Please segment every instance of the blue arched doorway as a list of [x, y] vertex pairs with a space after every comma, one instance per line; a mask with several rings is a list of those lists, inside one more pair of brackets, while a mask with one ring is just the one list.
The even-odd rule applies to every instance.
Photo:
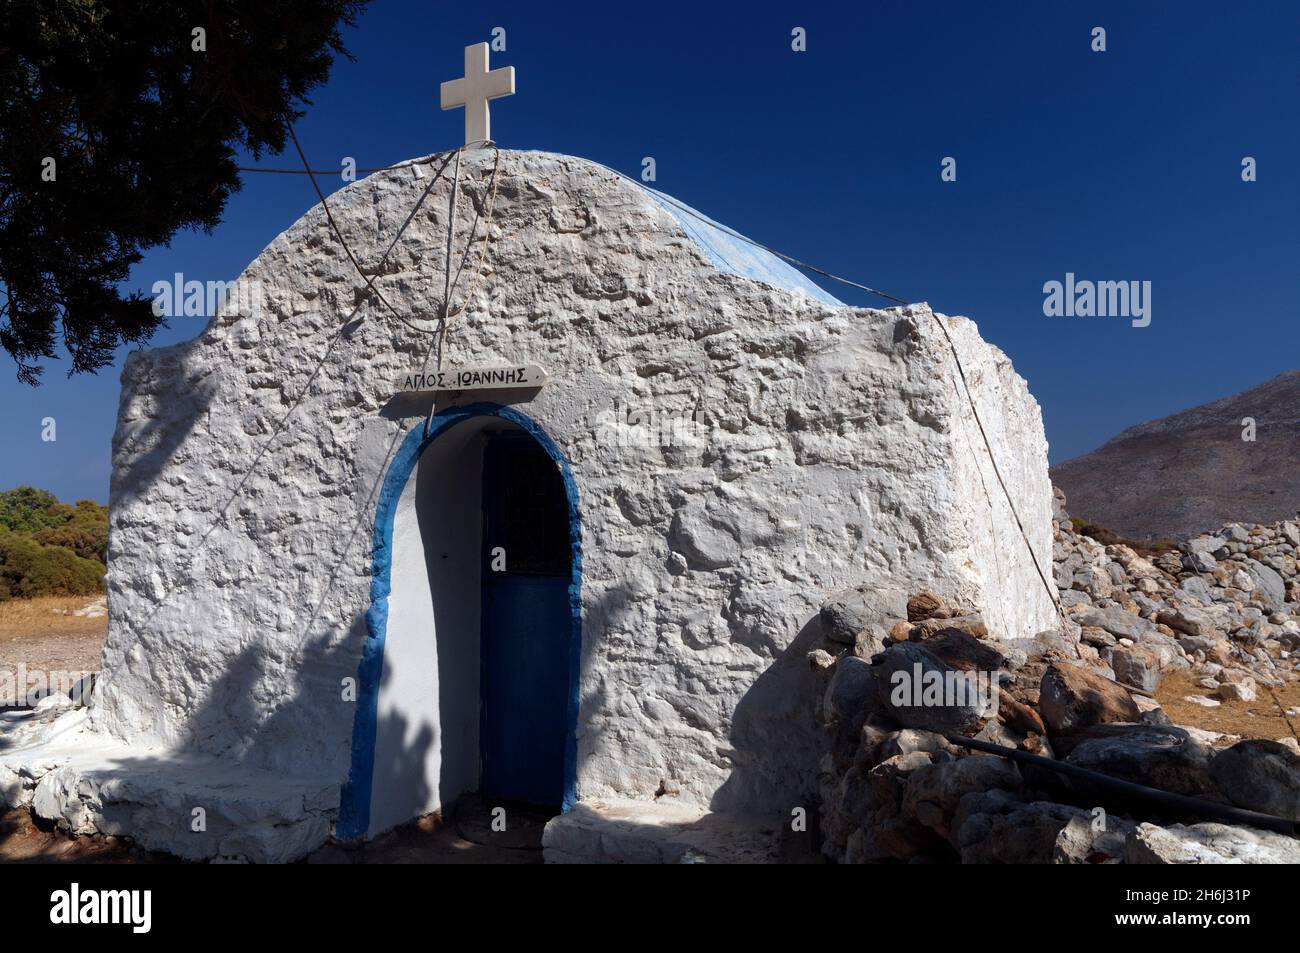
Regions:
[[[508, 584], [484, 572], [481, 643], [483, 782], [512, 789], [527, 781], [514, 754], [533, 745], [502, 730], [508, 705], [522, 706], [524, 718], [534, 684], [526, 678], [536, 644], [520, 637], [519, 624], [525, 619], [564, 630], [549, 650], [563, 652], [562, 659], [548, 658], [562, 691], [562, 764], [558, 781], [563, 810], [573, 803], [576, 783], [576, 741], [581, 649], [581, 537], [577, 489], [567, 460], [543, 429], [528, 416], [512, 408], [487, 402], [445, 409], [431, 419], [426, 437], [423, 422], [404, 437], [383, 479], [378, 498], [373, 531], [370, 605], [365, 618], [366, 637], [359, 666], [349, 777], [343, 787], [336, 833], [340, 838], [356, 838], [379, 832], [372, 829], [372, 800], [377, 779], [377, 752], [380, 774], [387, 781], [380, 714], [380, 687], [386, 676], [385, 663], [394, 581], [395, 527], [403, 501], [410, 499], [413, 474], [436, 440], [496, 423], [510, 430], [483, 452], [484, 556], [490, 557], [489, 541], [502, 538], [502, 508], [495, 487], [509, 488], [503, 477], [512, 467], [534, 465], [543, 453], [558, 472], [556, 487], [567, 503], [567, 579], [546, 581], [544, 571]], [[550, 553], [538, 551], [524, 558], [525, 568], [545, 562], [552, 571], [557, 564], [553, 546]], [[559, 583], [558, 601], [539, 590]], [[549, 600], [550, 612], [537, 613], [538, 600]], [[566, 527], [554, 527], [551, 535], [560, 535]], [[441, 735], [445, 727], [438, 723], [433, 729]]]

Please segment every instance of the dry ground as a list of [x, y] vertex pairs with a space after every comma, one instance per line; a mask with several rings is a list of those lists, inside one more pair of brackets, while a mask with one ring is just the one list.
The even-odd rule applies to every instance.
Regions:
[[[439, 864], [542, 864], [541, 831], [554, 812], [523, 805], [508, 806], [508, 831], [493, 832], [488, 806], [472, 794], [457, 803], [447, 817], [428, 815], [361, 845], [328, 844], [313, 853], [305, 862], [315, 864], [428, 863]], [[141, 850], [123, 838], [68, 835], [39, 820], [26, 808], [0, 811], [0, 863], [99, 863], [146, 864], [182, 862], [169, 854]]]
[[59, 597], [8, 600], [0, 602], [0, 668], [13, 672], [21, 661], [29, 670], [98, 671], [107, 629], [107, 617], [90, 618], [70, 614], [95, 600], [91, 596]]
[[1168, 673], [1161, 681], [1156, 692], [1157, 699], [1166, 713], [1175, 724], [1192, 726], [1239, 737], [1275, 740], [1293, 735], [1300, 727], [1300, 717], [1284, 715], [1284, 711], [1300, 706], [1300, 680], [1290, 679], [1285, 686], [1270, 690], [1259, 684], [1255, 701], [1224, 700], [1217, 708], [1207, 708], [1185, 700], [1186, 695], [1212, 695], [1186, 672]]
[[555, 811], [518, 804], [507, 804], [507, 831], [493, 831], [489, 805], [476, 795], [466, 795], [455, 804], [446, 816], [429, 815], [350, 850], [337, 845], [327, 845], [308, 858], [309, 863], [539, 864], [543, 862], [541, 847], [542, 830]]
[[172, 860], [165, 855], [151, 854], [133, 847], [128, 841], [113, 837], [78, 837], [54, 830], [52, 825], [36, 820], [28, 808], [10, 809], [0, 808], [0, 863], [156, 863]]

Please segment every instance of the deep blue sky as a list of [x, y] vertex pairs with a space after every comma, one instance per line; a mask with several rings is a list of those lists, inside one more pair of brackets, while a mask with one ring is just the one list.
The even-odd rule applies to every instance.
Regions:
[[[493, 135], [503, 147], [542, 149], [585, 156], [637, 176], [643, 155], [657, 158], [658, 187], [746, 234], [837, 273], [978, 322], [985, 337], [1007, 351], [1043, 406], [1054, 463], [1088, 451], [1129, 425], [1242, 390], [1300, 363], [1300, 4], [1287, 2], [927, 3], [893, 0], [836, 4], [747, 2], [723, 13], [697, 2], [550, 4], [485, 1], [468, 5], [377, 0], [346, 39], [357, 61], [339, 63], [297, 129], [315, 166], [335, 167], [346, 154], [368, 167], [459, 145], [463, 113], [438, 109], [438, 82], [461, 75], [463, 47], [505, 27], [508, 49], [491, 64], [516, 66], [519, 94], [493, 104]], [[119, 368], [70, 380], [57, 362], [36, 391], [16, 382], [12, 360], [0, 354], [0, 489], [24, 483], [50, 488], [62, 497], [106, 500]], [[145, 257], [130, 285], [146, 292], [158, 278], [230, 279], [316, 201], [305, 176], [249, 175], [213, 235], [186, 233]], [[1081, 278], [1152, 281], [1152, 324], [1137, 330], [1121, 319], [1048, 318], [1042, 314], [1043, 283], [1071, 271]], [[205, 321], [179, 317], [155, 345], [195, 336]], [[822, 282], [850, 304], [886, 305], [863, 294]], [[1258, 159], [1258, 182], [1242, 183], [1239, 163], [1246, 154]], [[939, 181], [943, 156], [957, 158], [958, 182]], [[794, 25], [808, 29], [808, 52], [789, 50]], [[1090, 51], [1090, 30], [1107, 28], [1108, 52]], [[45, 415], [59, 422], [56, 443], [39, 439]], [[297, 165], [291, 150], [262, 164]]]

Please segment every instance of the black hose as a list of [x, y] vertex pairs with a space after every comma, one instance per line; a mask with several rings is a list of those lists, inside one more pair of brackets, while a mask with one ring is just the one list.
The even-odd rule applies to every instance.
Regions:
[[1085, 768], [1011, 748], [955, 734], [945, 733], [944, 737], [952, 744], [1004, 757], [1017, 762], [1039, 766], [1089, 783], [1114, 793], [1146, 801], [1180, 815], [1209, 818], [1281, 833], [1293, 837], [1300, 837], [1300, 824], [1289, 819], [1230, 806], [1199, 798], [1173, 793], [1120, 779]]

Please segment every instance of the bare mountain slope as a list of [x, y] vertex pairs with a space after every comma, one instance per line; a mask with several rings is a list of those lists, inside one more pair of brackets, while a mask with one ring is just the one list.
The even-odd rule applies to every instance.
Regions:
[[[1186, 535], [1213, 530], [1228, 522], [1268, 523], [1295, 516], [1300, 507], [1300, 370], [1288, 371], [1253, 389], [1128, 429], [1097, 450], [1052, 467], [1052, 479], [1067, 495], [1070, 513], [1133, 538]], [[1257, 422], [1254, 442], [1243, 440], [1243, 419], [1251, 416]]]

